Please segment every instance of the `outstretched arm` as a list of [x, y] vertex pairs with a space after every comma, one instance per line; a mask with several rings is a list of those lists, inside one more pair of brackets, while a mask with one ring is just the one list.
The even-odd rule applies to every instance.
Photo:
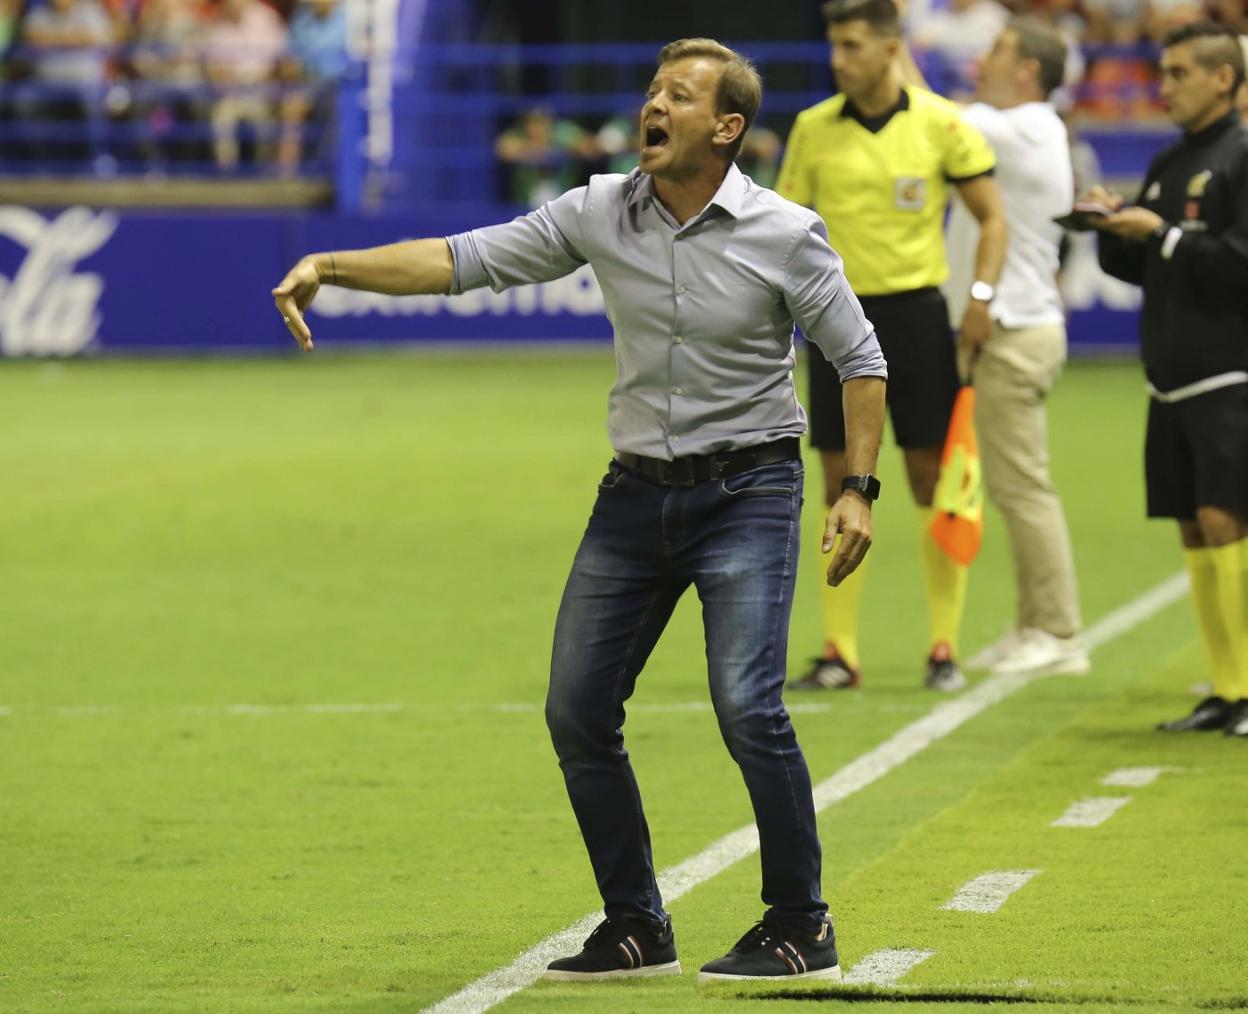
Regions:
[[305, 351], [313, 349], [312, 335], [303, 314], [323, 284], [377, 292], [390, 295], [447, 294], [453, 283], [454, 266], [449, 243], [444, 239], [421, 239], [362, 250], [312, 254], [301, 259], [272, 292], [278, 310], [291, 333]]

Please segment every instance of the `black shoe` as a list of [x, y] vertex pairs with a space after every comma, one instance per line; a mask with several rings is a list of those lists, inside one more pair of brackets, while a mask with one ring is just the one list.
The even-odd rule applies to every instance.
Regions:
[[1161, 731], [1181, 732], [1186, 731], [1205, 731], [1226, 728], [1233, 708], [1232, 704], [1219, 696], [1211, 696], [1201, 701], [1190, 714], [1182, 718], [1158, 724], [1157, 729]]
[[627, 918], [608, 918], [598, 925], [585, 942], [579, 954], [551, 962], [545, 974], [544, 979], [560, 981], [589, 981], [615, 978], [681, 975], [681, 967], [677, 957], [670, 919], [658, 934], [644, 920]]
[[811, 664], [804, 675], [788, 684], [793, 690], [843, 689], [859, 687], [861, 675], [859, 668], [850, 666], [839, 654], [813, 658]]
[[967, 682], [965, 676], [955, 660], [949, 647], [944, 641], [934, 646], [926, 664], [924, 684], [927, 688], [943, 692], [955, 692], [964, 688]]
[[743, 936], [727, 955], [701, 967], [699, 982], [723, 980], [783, 980], [808, 979], [841, 980], [834, 928], [830, 918], [826, 918], [818, 934], [785, 928], [780, 922], [766, 917]]
[[1224, 729], [1224, 735], [1232, 737], [1248, 738], [1248, 699], [1242, 699], [1231, 705]]

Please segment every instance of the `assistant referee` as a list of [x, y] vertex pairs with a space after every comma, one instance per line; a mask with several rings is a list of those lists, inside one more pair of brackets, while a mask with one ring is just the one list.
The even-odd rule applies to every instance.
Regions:
[[[831, 243], [843, 259], [846, 276], [873, 324], [890, 369], [888, 401], [896, 442], [902, 448], [912, 497], [920, 509], [922, 556], [932, 634], [924, 684], [938, 690], [957, 690], [966, 684], [955, 658], [966, 589], [966, 568], [947, 557], [927, 533], [946, 431], [959, 384], [956, 356], [940, 285], [949, 277], [942, 228], [951, 182], [981, 227], [969, 303], [960, 328], [968, 344], [981, 345], [991, 326], [988, 308], [1004, 260], [1007, 226], [999, 195], [991, 176], [996, 157], [982, 135], [962, 118], [957, 106], [925, 89], [904, 84], [898, 58], [905, 58], [898, 11], [892, 0], [834, 0], [823, 7], [839, 94], [799, 114], [789, 139], [777, 186], [782, 195], [816, 210], [826, 222]], [[838, 587], [821, 587], [825, 649], [795, 686], [808, 689], [849, 687], [859, 685], [858, 615], [864, 577], [862, 567]], [[827, 505], [839, 498], [846, 473], [841, 384], [835, 370], [814, 347], [809, 349], [810, 377], [809, 402], [811, 440], [821, 453]]]
[[1168, 731], [1222, 729], [1230, 736], [1248, 737], [1248, 133], [1233, 106], [1245, 74], [1244, 55], [1236, 35], [1227, 28], [1204, 21], [1175, 29], [1163, 40], [1161, 96], [1171, 119], [1184, 131], [1181, 139], [1158, 155], [1149, 167], [1137, 206], [1121, 209], [1122, 197], [1098, 189], [1088, 196], [1120, 210], [1100, 222], [1099, 260], [1106, 273], [1142, 286], [1141, 351], [1151, 396], [1145, 451], [1148, 516], [1177, 519], [1190, 577], [1192, 597], [1211, 662], [1214, 694], [1197, 705], [1191, 714], [1159, 726]]

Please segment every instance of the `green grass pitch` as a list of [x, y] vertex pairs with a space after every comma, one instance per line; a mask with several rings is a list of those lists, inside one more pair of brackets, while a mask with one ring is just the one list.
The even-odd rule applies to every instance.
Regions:
[[[97, 361], [0, 364], [0, 1011], [421, 1011], [595, 909], [596, 893], [540, 715], [552, 622], [564, 577], [609, 453], [602, 419], [613, 370], [607, 349], [336, 355], [249, 361]], [[845, 968], [886, 947], [933, 951], [892, 990], [847, 989], [824, 998], [851, 1011], [979, 1009], [985, 1001], [1041, 1000], [1052, 1010], [1248, 1007], [1244, 946], [1248, 921], [1248, 751], [1218, 735], [1164, 738], [1151, 723], [1187, 710], [1205, 667], [1189, 605], [1179, 602], [1096, 651], [1092, 676], [1036, 681], [821, 816], [826, 892], [836, 916]], [[1088, 622], [1134, 599], [1182, 566], [1173, 526], [1142, 520], [1141, 445], [1145, 400], [1138, 368], [1129, 364], [1076, 363], [1050, 402], [1054, 469], [1070, 516]], [[696, 600], [684, 601], [641, 681], [627, 729], [662, 869], [750, 821], [746, 796], [709, 713]], [[894, 448], [887, 447], [864, 621], [864, 690], [805, 699], [794, 719], [818, 782], [941, 703], [919, 686], [926, 636], [917, 554], [917, 524]], [[684, 977], [589, 989], [541, 983], [513, 995], [499, 1010], [646, 1011], [812, 1009], [807, 1001], [698, 992], [696, 966], [724, 951], [761, 912], [753, 856], [672, 904]], [[1013, 596], [1001, 523], [994, 513], [973, 575], [963, 644], [972, 651], [1009, 622]], [[813, 512], [821, 494], [812, 467], [791, 661], [795, 668], [819, 647]], [[942, 909], [962, 884], [989, 870], [1042, 870], [992, 915]], [[1119, 793], [1132, 801], [1099, 828], [1050, 827], [1074, 800]], [[1102, 776], [1132, 765], [1168, 768], [1147, 788], [1106, 789]]]

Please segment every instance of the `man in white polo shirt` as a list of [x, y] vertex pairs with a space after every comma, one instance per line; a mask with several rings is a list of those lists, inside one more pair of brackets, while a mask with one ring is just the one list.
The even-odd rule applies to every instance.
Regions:
[[[1071, 210], [1073, 181], [1066, 129], [1048, 97], [1063, 81], [1067, 45], [1057, 30], [1031, 17], [1009, 21], [982, 62], [976, 100], [963, 114], [986, 138], [997, 154], [996, 176], [1010, 229], [1005, 264], [989, 306], [993, 325], [985, 342], [960, 336], [960, 363], [977, 388], [976, 418], [986, 490], [1006, 520], [1015, 570], [1018, 603], [1015, 627], [968, 661], [968, 666], [1003, 672], [1088, 672], [1089, 660], [1079, 641], [1081, 623], [1071, 541], [1061, 501], [1050, 477], [1045, 401], [1067, 358], [1064, 312], [1056, 280], [1061, 229], [1052, 219]], [[955, 202], [948, 225], [949, 307], [954, 322], [959, 319], [973, 276], [978, 225], [966, 208]]]

